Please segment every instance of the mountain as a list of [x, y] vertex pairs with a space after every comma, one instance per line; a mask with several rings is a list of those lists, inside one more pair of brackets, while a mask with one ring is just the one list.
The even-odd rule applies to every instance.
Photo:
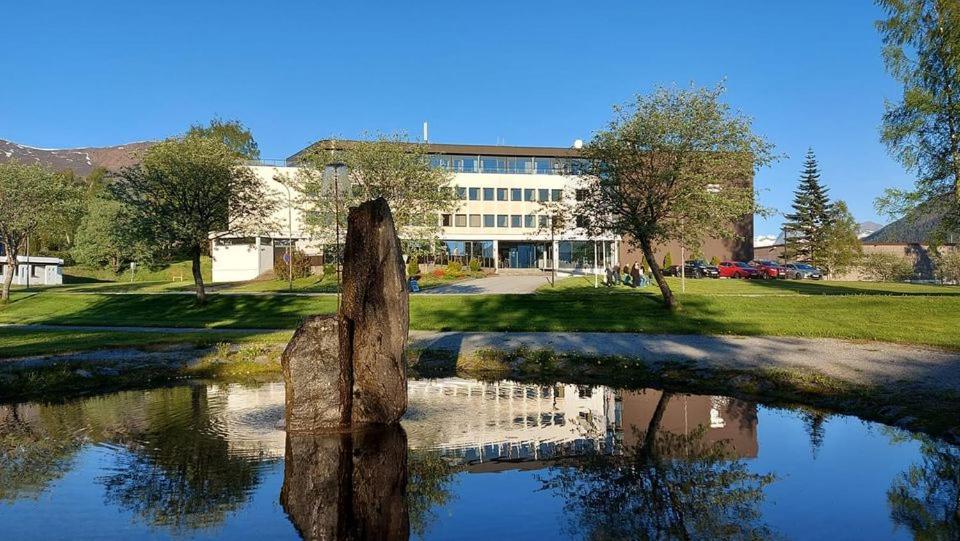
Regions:
[[17, 161], [28, 164], [39, 164], [57, 171], [71, 170], [79, 176], [85, 176], [97, 166], [101, 166], [111, 170], [117, 170], [132, 165], [138, 161], [140, 153], [151, 146], [153, 142], [136, 142], [122, 145], [107, 147], [94, 147], [63, 149], [45, 149], [26, 146], [0, 139], [0, 162]]
[[883, 228], [883, 225], [875, 222], [870, 221], [866, 221], [858, 224], [858, 238], [862, 238], [866, 237]]
[[[914, 213], [897, 220], [874, 232], [862, 238], [862, 242], [866, 244], [910, 244], [914, 243], [927, 244], [940, 224], [943, 214], [939, 207], [929, 202], [920, 206]], [[951, 239], [944, 239], [948, 242], [957, 242]]]

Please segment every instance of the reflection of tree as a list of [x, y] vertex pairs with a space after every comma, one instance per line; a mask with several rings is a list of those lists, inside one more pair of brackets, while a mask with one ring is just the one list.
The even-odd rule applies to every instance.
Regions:
[[192, 386], [151, 392], [148, 404], [147, 429], [136, 437], [137, 445], [130, 445], [130, 453], [119, 460], [113, 473], [100, 479], [106, 488], [106, 500], [131, 510], [153, 525], [167, 527], [177, 531], [213, 526], [221, 522], [227, 513], [240, 507], [258, 482], [258, 470], [255, 462], [231, 453], [228, 442], [218, 429], [217, 422], [210, 414], [206, 400], [206, 387]]
[[19, 405], [11, 405], [0, 408], [0, 502], [11, 501], [26, 497], [36, 497], [52, 482], [60, 477], [70, 468], [74, 454], [79, 448], [83, 440], [80, 433], [72, 431], [49, 431], [40, 426], [35, 426], [21, 418]]
[[896, 523], [907, 527], [916, 539], [935, 540], [960, 539], [960, 448], [923, 436], [921, 440], [922, 460], [897, 476], [888, 492], [888, 498], [891, 508], [891, 516]]
[[450, 486], [456, 468], [450, 465], [441, 457], [439, 452], [434, 450], [410, 450], [408, 454], [408, 476], [407, 499], [410, 518], [411, 531], [418, 536], [423, 536], [429, 528], [430, 524], [436, 517], [436, 508], [440, 508], [448, 504], [452, 498]]
[[705, 426], [685, 435], [660, 432], [660, 426], [671, 394], [663, 393], [645, 432], [640, 433], [639, 444], [610, 456], [595, 455], [557, 468], [545, 482], [546, 486], [558, 490], [567, 500], [566, 506], [576, 527], [585, 529], [586, 537], [591, 539], [666, 538], [692, 539], [729, 538], [749, 539], [770, 537], [772, 533], [760, 520], [758, 507], [763, 498], [763, 487], [773, 481], [773, 476], [750, 473], [743, 462], [734, 458], [725, 443], [712, 444], [704, 440]]
[[825, 437], [825, 424], [828, 418], [828, 414], [818, 410], [805, 410], [801, 412], [801, 418], [803, 422], [810, 441], [810, 445], [812, 457], [816, 459], [819, 451], [823, 444]]

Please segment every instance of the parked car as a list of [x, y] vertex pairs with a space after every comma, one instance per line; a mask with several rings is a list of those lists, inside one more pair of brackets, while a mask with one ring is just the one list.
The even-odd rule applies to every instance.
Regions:
[[666, 276], [680, 276], [680, 265], [671, 265], [662, 269], [662, 273]]
[[718, 269], [720, 277], [737, 278], [759, 278], [760, 274], [757, 269], [756, 269], [745, 262], [731, 261], [724, 261], [719, 264]]
[[755, 260], [750, 263], [754, 268], [758, 270], [762, 278], [766, 279], [769, 278], [777, 278], [781, 279], [786, 278], [786, 270], [775, 261], [765, 260]]
[[788, 278], [798, 279], [808, 279], [819, 280], [823, 278], [823, 274], [821, 270], [811, 265], [804, 263], [789, 263], [785, 265], [786, 274]]
[[717, 267], [713, 266], [702, 260], [691, 260], [685, 262], [685, 271], [686, 276], [696, 278], [719, 278], [719, 271]]

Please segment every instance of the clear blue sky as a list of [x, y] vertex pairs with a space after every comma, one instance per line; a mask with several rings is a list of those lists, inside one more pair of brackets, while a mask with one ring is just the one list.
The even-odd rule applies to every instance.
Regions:
[[[859, 220], [878, 220], [871, 202], [886, 186], [908, 185], [913, 177], [891, 159], [877, 139], [884, 99], [896, 99], [900, 89], [882, 68], [879, 38], [872, 24], [881, 14], [869, 0], [622, 2], [281, 2], [166, 0], [162, 2], [35, 0], [7, 3], [0, 18], [0, 137], [38, 147], [99, 146], [166, 137], [215, 116], [240, 119], [252, 129], [265, 158], [282, 158], [325, 136], [354, 137], [365, 131], [405, 131], [418, 138], [423, 120], [430, 121], [432, 142], [568, 146], [577, 138], [586, 139], [609, 119], [611, 106], [663, 83], [712, 85], [725, 78], [729, 103], [755, 118], [757, 131], [770, 138], [788, 158], [757, 175], [763, 204], [787, 210], [807, 146], [816, 149], [831, 196], [846, 200]], [[756, 234], [777, 233], [780, 218], [756, 221]]]

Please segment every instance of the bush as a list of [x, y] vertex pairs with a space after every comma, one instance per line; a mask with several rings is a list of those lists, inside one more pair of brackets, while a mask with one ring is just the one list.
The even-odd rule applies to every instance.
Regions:
[[861, 272], [866, 279], [874, 281], [887, 282], [899, 282], [909, 280], [913, 275], [913, 264], [908, 260], [895, 254], [885, 253], [875, 253], [862, 256], [859, 266]]
[[720, 260], [718, 256], [713, 256], [710, 261], [710, 265], [713, 266], [718, 266], [720, 262]]
[[954, 249], [936, 257], [936, 269], [939, 279], [946, 282], [951, 282], [956, 284], [960, 284], [960, 249]]
[[667, 252], [663, 260], [663, 268], [667, 268], [673, 265], [672, 257], [670, 252]]
[[408, 260], [406, 271], [408, 277], [413, 276], [420, 274], [420, 269], [417, 256], [411, 256]]
[[461, 274], [463, 269], [462, 264], [458, 261], [450, 261], [447, 265], [446, 270], [447, 274], [454, 275]]
[[323, 266], [323, 276], [325, 277], [334, 276], [336, 273], [336, 268], [334, 264], [330, 263]]
[[444, 269], [436, 268], [435, 269], [431, 271], [431, 275], [436, 278], [443, 278], [446, 274]]
[[472, 258], [469, 262], [469, 267], [472, 272], [477, 273], [475, 272], [480, 272], [481, 268], [481, 265], [479, 260], [475, 258]]
[[[292, 251], [292, 279], [304, 278], [311, 275], [309, 257], [303, 252], [296, 249]], [[274, 273], [277, 280], [286, 280], [288, 277], [288, 264], [281, 258], [275, 261], [274, 266]], [[286, 255], [286, 250], [284, 249], [284, 255]]]

